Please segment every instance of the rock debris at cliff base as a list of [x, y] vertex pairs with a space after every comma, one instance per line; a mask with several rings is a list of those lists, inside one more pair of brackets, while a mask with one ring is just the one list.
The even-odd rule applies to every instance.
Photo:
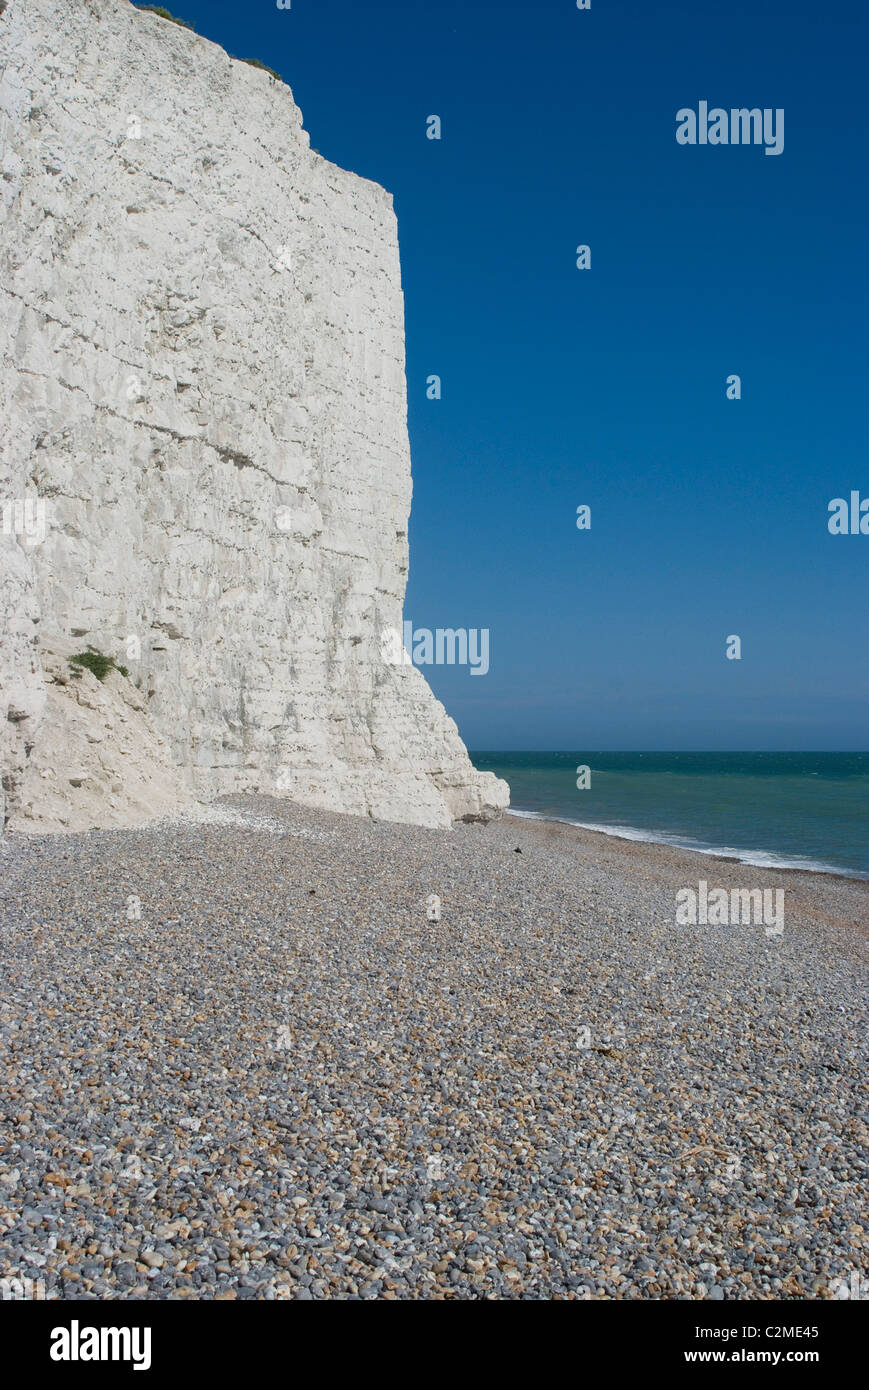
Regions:
[[[0, 1077], [4, 1096], [0, 1156], [0, 1274], [44, 1279], [49, 1298], [829, 1298], [836, 1282], [865, 1267], [865, 1138], [858, 1095], [868, 1036], [860, 963], [865, 962], [866, 884], [752, 868], [753, 883], [785, 887], [789, 912], [784, 936], [770, 941], [761, 928], [674, 927], [674, 892], [700, 875], [727, 886], [743, 882], [746, 867], [518, 819], [444, 832], [372, 823], [256, 797], [220, 804], [222, 823], [56, 837], [10, 836], [0, 853], [3, 893]], [[441, 922], [426, 920], [429, 895], [441, 898]]]

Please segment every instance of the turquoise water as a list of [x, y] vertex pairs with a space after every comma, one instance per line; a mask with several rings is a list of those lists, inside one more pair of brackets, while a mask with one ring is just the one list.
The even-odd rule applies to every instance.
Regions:
[[[476, 766], [505, 778], [511, 786], [512, 811], [566, 821], [633, 839], [657, 841], [705, 852], [732, 855], [752, 864], [832, 872], [869, 879], [869, 753], [596, 753], [484, 752], [471, 755]], [[576, 768], [582, 764], [590, 767], [590, 788], [578, 791]]]

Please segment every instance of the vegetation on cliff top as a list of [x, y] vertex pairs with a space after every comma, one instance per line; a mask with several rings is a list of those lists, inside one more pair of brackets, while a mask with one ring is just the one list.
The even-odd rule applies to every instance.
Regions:
[[136, 7], [144, 11], [153, 13], [180, 26], [193, 30], [194, 26], [190, 23], [174, 16], [164, 7], [150, 5], [137, 5]]
[[280, 74], [257, 59], [253, 58], [247, 58], [239, 60], [247, 64], [263, 70], [279, 81], [283, 80]]
[[[174, 16], [163, 6], [137, 4], [134, 6], [144, 12], [149, 12], [180, 26], [195, 32], [194, 25]], [[238, 60], [267, 72], [270, 76], [278, 81], [283, 81], [281, 74], [258, 59], [254, 58], [245, 58]], [[2, 0], [0, 0], [0, 9], [2, 9]]]

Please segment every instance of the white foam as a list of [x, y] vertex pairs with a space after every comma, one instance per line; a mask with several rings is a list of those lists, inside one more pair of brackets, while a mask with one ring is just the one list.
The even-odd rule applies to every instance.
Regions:
[[847, 869], [798, 855], [787, 856], [763, 850], [746, 850], [728, 846], [708, 846], [684, 836], [623, 825], [610, 825], [582, 822], [564, 817], [546, 816], [538, 812], [524, 811], [510, 806], [508, 814], [522, 818], [548, 821], [575, 826], [616, 838], [637, 842], [662, 844], [694, 853], [731, 858], [756, 867], [822, 873], [864, 880], [869, 879], [869, 875], [853, 869]]

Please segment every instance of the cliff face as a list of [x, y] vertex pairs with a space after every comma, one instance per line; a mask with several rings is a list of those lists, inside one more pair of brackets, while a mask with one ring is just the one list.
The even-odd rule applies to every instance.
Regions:
[[121, 0], [10, 0], [0, 18], [0, 139], [2, 143], [0, 288], [2, 311], [0, 506], [8, 503], [0, 536], [0, 746], [7, 818], [40, 815], [31, 757], [48, 719], [41, 649], [91, 646], [127, 666], [157, 738], [164, 738], [186, 785], [200, 796], [258, 790], [353, 813], [439, 826], [506, 805], [506, 785], [473, 770], [455, 727], [416, 669], [383, 662], [380, 633], [400, 626], [408, 559], [407, 528], [411, 491], [404, 374], [403, 308], [396, 227], [390, 194], [313, 153], [289, 88], [192, 33]]

